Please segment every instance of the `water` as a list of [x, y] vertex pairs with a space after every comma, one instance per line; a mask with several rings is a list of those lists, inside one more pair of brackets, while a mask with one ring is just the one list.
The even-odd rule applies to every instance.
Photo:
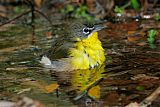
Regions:
[[[56, 26], [53, 31], [54, 36], [51, 40], [46, 36], [46, 32], [50, 31], [50, 27], [37, 27], [35, 33], [36, 37], [33, 45], [33, 40], [31, 27], [17, 24], [18, 25], [9, 25], [0, 30], [0, 100], [17, 101], [18, 97], [22, 96], [26, 96], [32, 98], [41, 102], [48, 107], [53, 107], [55, 106], [60, 107], [83, 106], [81, 107], [87, 106], [91, 107], [98, 106], [123, 106], [127, 104], [131, 101], [141, 101], [153, 91], [160, 83], [158, 82], [160, 74], [159, 72], [160, 70], [159, 66], [160, 62], [159, 46], [154, 50], [148, 47], [144, 47], [131, 45], [127, 45], [115, 39], [111, 40], [109, 38], [103, 39], [104, 45], [106, 52], [106, 58], [107, 60], [105, 64], [106, 67], [103, 66], [97, 69], [92, 70], [88, 70], [69, 72], [53, 72], [49, 70], [45, 69], [39, 64], [40, 56], [43, 53], [50, 47], [53, 40], [56, 35], [56, 32], [60, 31], [61, 28], [55, 29], [58, 27]], [[51, 84], [60, 84], [59, 88], [50, 93], [46, 92], [45, 87]], [[138, 78], [140, 79], [134, 79], [139, 76], [138, 74], [145, 74]], [[149, 84], [152, 83], [153, 85]]]

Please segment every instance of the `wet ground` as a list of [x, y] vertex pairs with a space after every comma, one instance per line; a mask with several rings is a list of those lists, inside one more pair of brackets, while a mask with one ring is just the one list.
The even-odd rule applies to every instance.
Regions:
[[[149, 45], [146, 40], [146, 30], [139, 30], [140, 25], [136, 22], [131, 22], [126, 24], [122, 23], [116, 24], [110, 23], [106, 23], [106, 25], [110, 26], [110, 29], [105, 29], [100, 32], [100, 38], [103, 42], [103, 46], [106, 52], [106, 59], [105, 65], [92, 70], [82, 70], [71, 72], [53, 72], [49, 70], [45, 69], [39, 64], [40, 56], [45, 51], [51, 46], [52, 40], [56, 36], [58, 36], [56, 32], [62, 31], [60, 25], [56, 25], [52, 28], [44, 26], [40, 26], [36, 27], [35, 33], [34, 44], [33, 42], [32, 29], [30, 26], [19, 24], [8, 24], [2, 27], [0, 31], [0, 100], [4, 100], [15, 101], [21, 96], [26, 96], [41, 102], [48, 107], [66, 107], [79, 106], [83, 107], [87, 106], [92, 107], [96, 106], [97, 107], [109, 107], [117, 106], [119, 107], [124, 106], [130, 103], [135, 101], [140, 102], [145, 98], [151, 94], [160, 84], [160, 35], [157, 36], [156, 48], [152, 49]], [[46, 90], [46, 86], [51, 86], [51, 84], [57, 84], [58, 88], [53, 89], [53, 91]], [[145, 22], [140, 24], [145, 26], [143, 29], [147, 29]], [[53, 37], [49, 34], [52, 30]], [[128, 33], [132, 31], [135, 33]]]

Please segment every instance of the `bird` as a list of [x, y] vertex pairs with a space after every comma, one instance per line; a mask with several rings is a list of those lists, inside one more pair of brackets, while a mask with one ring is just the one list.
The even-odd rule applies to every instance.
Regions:
[[96, 24], [77, 22], [78, 23], [74, 23], [67, 25], [67, 28], [69, 28], [69, 30], [66, 34], [65, 36], [62, 36], [56, 39], [53, 44], [51, 48], [41, 57], [40, 63], [46, 68], [51, 69], [55, 71], [70, 71], [88, 69], [92, 69], [100, 65], [104, 64], [105, 58], [105, 51], [100, 40], [99, 41], [98, 32], [100, 30], [105, 28], [107, 27], [97, 24]]

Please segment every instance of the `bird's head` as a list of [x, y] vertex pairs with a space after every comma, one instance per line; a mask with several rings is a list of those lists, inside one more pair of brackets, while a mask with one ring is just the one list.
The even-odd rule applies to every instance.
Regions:
[[73, 35], [76, 39], [77, 40], [79, 41], [87, 38], [90, 36], [92, 36], [93, 33], [98, 31], [104, 28], [105, 28], [105, 27], [101, 25], [97, 25], [88, 23], [87, 24], [81, 23], [75, 23], [71, 25], [71, 31], [72, 37]]

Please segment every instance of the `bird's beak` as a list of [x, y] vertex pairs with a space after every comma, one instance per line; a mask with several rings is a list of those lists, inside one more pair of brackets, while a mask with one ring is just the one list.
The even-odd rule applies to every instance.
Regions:
[[107, 26], [97, 25], [95, 25], [95, 27], [93, 31], [94, 32], [99, 31], [103, 29], [108, 28]]

